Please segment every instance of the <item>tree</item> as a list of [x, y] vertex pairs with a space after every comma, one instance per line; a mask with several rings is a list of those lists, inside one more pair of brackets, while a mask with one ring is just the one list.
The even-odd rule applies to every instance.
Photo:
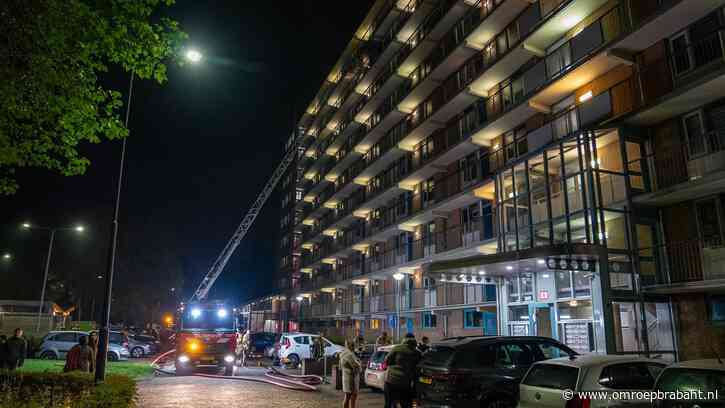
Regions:
[[1, 0], [0, 5], [0, 131], [0, 194], [12, 194], [17, 191], [16, 170], [26, 167], [42, 168], [68, 176], [83, 174], [91, 162], [77, 150], [82, 143], [94, 143], [126, 137], [128, 133], [118, 115], [123, 105], [119, 91], [105, 88], [98, 83], [99, 76], [116, 66], [143, 79], [152, 79], [160, 83], [166, 81], [167, 63], [175, 59], [186, 36], [175, 21], [165, 18], [156, 18], [155, 13], [162, 7], [170, 7], [175, 0]]

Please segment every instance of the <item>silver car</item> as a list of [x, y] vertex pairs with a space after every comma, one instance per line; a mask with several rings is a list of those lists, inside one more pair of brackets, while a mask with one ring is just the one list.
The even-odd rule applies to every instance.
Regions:
[[[77, 345], [81, 336], [88, 336], [90, 333], [79, 331], [50, 331], [44, 338], [39, 350], [36, 354], [38, 358], [51, 360], [58, 359], [65, 359], [68, 352], [73, 346]], [[118, 344], [109, 343], [108, 356], [108, 360], [112, 361], [127, 360], [130, 354], [128, 349]]]

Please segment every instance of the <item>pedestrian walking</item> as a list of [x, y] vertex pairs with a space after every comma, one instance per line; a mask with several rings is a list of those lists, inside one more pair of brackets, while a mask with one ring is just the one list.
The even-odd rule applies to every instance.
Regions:
[[7, 351], [5, 362], [5, 368], [11, 370], [18, 368], [23, 366], [25, 358], [27, 354], [27, 343], [23, 336], [23, 330], [20, 328], [16, 328], [12, 337], [8, 339], [6, 343]]
[[376, 348], [389, 345], [393, 344], [387, 332], [382, 332], [380, 336], [376, 339]]
[[385, 394], [386, 408], [395, 408], [399, 403], [402, 408], [411, 408], [414, 395], [414, 382], [417, 377], [417, 366], [421, 358], [421, 354], [417, 348], [417, 344], [414, 334], [408, 333], [405, 337], [404, 342], [393, 347], [389, 354], [386, 357], [385, 361], [388, 367], [386, 371], [386, 380], [384, 388]]
[[241, 363], [242, 367], [246, 367], [247, 358], [250, 351], [251, 345], [251, 337], [250, 330], [246, 330], [244, 334], [241, 338], [237, 337], [238, 339], [237, 350], [237, 354], [241, 356]]
[[345, 350], [340, 355], [339, 360], [342, 371], [342, 386], [344, 395], [343, 408], [355, 408], [356, 406], [359, 387], [360, 373], [362, 369], [361, 363], [360, 361], [353, 351], [356, 342], [350, 338], [345, 341]]

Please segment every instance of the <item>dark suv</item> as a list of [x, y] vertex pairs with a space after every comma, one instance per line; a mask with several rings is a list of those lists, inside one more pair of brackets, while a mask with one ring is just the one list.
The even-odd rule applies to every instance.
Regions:
[[537, 361], [578, 354], [573, 350], [553, 339], [541, 337], [495, 337], [478, 336], [449, 338], [434, 344], [424, 356], [419, 366], [420, 374], [416, 384], [418, 399], [423, 407], [456, 407], [511, 408], [515, 407], [518, 399], [518, 385], [530, 366]]

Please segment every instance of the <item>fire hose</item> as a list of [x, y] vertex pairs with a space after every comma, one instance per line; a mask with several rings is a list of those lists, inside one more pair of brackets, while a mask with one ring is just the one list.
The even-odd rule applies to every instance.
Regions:
[[[228, 376], [211, 374], [195, 373], [191, 375], [195, 376], [208, 378], [258, 382], [265, 383], [292, 390], [305, 391], [317, 391], [317, 386], [323, 383], [323, 378], [315, 375], [293, 375], [283, 373], [271, 367], [263, 377], [245, 376]], [[168, 356], [174, 354], [176, 350], [171, 350], [160, 355], [150, 363], [156, 372], [160, 374], [175, 376], [177, 372], [164, 369], [157, 364]]]

